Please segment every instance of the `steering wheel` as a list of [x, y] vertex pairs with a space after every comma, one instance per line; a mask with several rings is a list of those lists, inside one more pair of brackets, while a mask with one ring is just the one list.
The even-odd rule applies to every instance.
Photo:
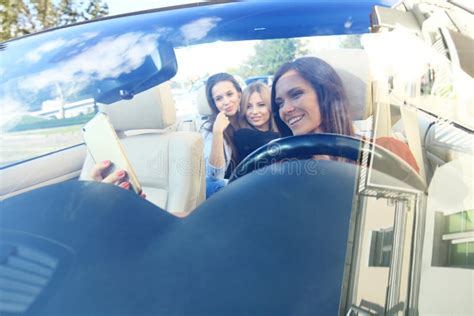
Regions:
[[344, 158], [359, 163], [366, 155], [370, 155], [372, 161], [377, 161], [371, 166], [375, 169], [391, 176], [421, 191], [426, 191], [426, 185], [424, 181], [406, 162], [390, 151], [373, 143], [358, 138], [337, 134], [320, 133], [316, 134], [311, 134], [286, 137], [274, 140], [254, 151], [241, 162], [234, 170], [229, 180], [231, 182], [253, 171], [264, 167], [274, 163], [284, 161], [290, 159], [310, 159], [316, 155], [327, 155], [335, 157]]

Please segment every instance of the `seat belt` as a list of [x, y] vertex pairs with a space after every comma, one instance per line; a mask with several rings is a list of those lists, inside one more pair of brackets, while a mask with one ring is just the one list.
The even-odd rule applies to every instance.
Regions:
[[[400, 105], [401, 119], [403, 123], [404, 128], [407, 139], [408, 145], [420, 169], [420, 175], [422, 179], [426, 182], [426, 175], [424, 163], [420, 133], [418, 125], [417, 112], [417, 108], [413, 103], [409, 104], [405, 103], [405, 104]], [[410, 99], [409, 102], [413, 102]]]
[[372, 85], [374, 94], [373, 97], [375, 106], [375, 110], [374, 131], [373, 137], [377, 138], [382, 137], [391, 137], [391, 119], [390, 108], [388, 83], [384, 81], [374, 81]]
[[[422, 150], [421, 139], [418, 125], [417, 114], [417, 109], [414, 105], [417, 97], [410, 98], [405, 95], [405, 99], [409, 102], [403, 102], [403, 99], [401, 99], [389, 91], [388, 82], [384, 81], [376, 81], [373, 83], [374, 99], [376, 114], [374, 130], [374, 137], [392, 137], [391, 109], [390, 111], [391, 104], [398, 105], [400, 109], [402, 123], [405, 131], [408, 146], [414, 157], [420, 169], [420, 175], [426, 183], [426, 175]], [[419, 85], [415, 85], [414, 90], [419, 89]]]

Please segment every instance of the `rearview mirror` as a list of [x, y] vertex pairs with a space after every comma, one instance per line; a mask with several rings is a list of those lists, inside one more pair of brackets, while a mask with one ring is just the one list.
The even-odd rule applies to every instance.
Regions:
[[102, 80], [97, 82], [95, 86], [96, 90], [95, 99], [98, 102], [108, 104], [113, 103], [122, 99], [131, 99], [134, 95], [158, 85], [172, 78], [177, 73], [177, 66], [176, 57], [173, 48], [169, 43], [163, 42], [158, 42], [155, 50], [146, 56], [141, 66], [129, 72], [124, 73], [116, 78]]

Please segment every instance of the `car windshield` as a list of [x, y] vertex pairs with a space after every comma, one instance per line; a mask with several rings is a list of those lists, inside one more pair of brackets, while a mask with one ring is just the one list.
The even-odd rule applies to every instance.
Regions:
[[[472, 88], [472, 78], [433, 47], [418, 38], [415, 33], [404, 29], [386, 34], [357, 34], [365, 30], [363, 18], [342, 13], [337, 17], [345, 23], [326, 28], [320, 26], [312, 31], [308, 25], [310, 17], [304, 18], [305, 24], [293, 28], [291, 33], [272, 21], [271, 13], [260, 4], [253, 4], [253, 8], [262, 18], [261, 27], [250, 24], [247, 29], [241, 31], [227, 14], [235, 15], [238, 10], [224, 10], [219, 14], [195, 18], [191, 15], [194, 9], [176, 10], [176, 14], [153, 13], [128, 17], [128, 22], [136, 26], [124, 32], [115, 26], [100, 30], [101, 22], [83, 25], [74, 29], [64, 28], [58, 36], [47, 32], [25, 40], [6, 43], [2, 55], [2, 89], [0, 93], [2, 117], [1, 127], [3, 148], [2, 165], [33, 157], [42, 153], [80, 143], [79, 127], [92, 117], [101, 103], [110, 103], [129, 97], [164, 80], [170, 79], [174, 90], [178, 118], [186, 118], [198, 114], [195, 93], [212, 73], [227, 71], [241, 78], [241, 83], [259, 80], [271, 84], [270, 75], [283, 62], [299, 56], [311, 55], [320, 50], [339, 48], [365, 48], [373, 60], [374, 77], [379, 81], [389, 81], [396, 70], [404, 94], [415, 85], [422, 83], [422, 95], [410, 92], [417, 100], [430, 97], [430, 102], [419, 102], [419, 108], [450, 120], [472, 130]], [[52, 137], [57, 134], [70, 133], [68, 138], [61, 137], [47, 144], [38, 152], [30, 147], [27, 152], [13, 144], [20, 136], [31, 137], [31, 142], [37, 142], [40, 134]], [[160, 55], [169, 58], [162, 48], [169, 45], [173, 45], [179, 67], [176, 76], [171, 69], [161, 78], [155, 73], [169, 61], [160, 59]], [[266, 56], [273, 47], [282, 47], [277, 57]], [[23, 51], [22, 58], [10, 55], [10, 51]], [[306, 4], [298, 4], [295, 14], [300, 14]], [[322, 34], [343, 33], [338, 36], [320, 36]], [[399, 51], [402, 45], [409, 45], [410, 49]], [[252, 40], [238, 40], [246, 36]], [[271, 10], [280, 10], [280, 5]], [[326, 10], [332, 10], [328, 3]], [[251, 39], [267, 37], [271, 39]]]
[[[116, 36], [108, 36], [98, 42], [97, 34], [85, 33], [71, 41], [56, 39], [47, 41], [8, 68], [4, 67], [3, 72], [7, 79], [2, 86], [2, 148], [12, 148], [9, 142], [23, 135], [32, 137], [32, 141], [42, 134], [52, 137], [56, 134], [71, 133], [67, 140], [60, 136], [50, 148], [62, 148], [81, 142], [80, 127], [94, 115], [100, 102], [96, 91], [120, 87], [120, 76], [133, 70], [134, 76], [139, 76], [149, 67], [154, 65], [153, 53], [157, 51], [155, 44], [161, 33], [132, 32]], [[472, 129], [473, 106], [469, 106], [472, 99], [472, 90], [468, 88], [472, 83], [472, 78], [459, 68], [454, 68], [451, 62], [411, 34], [402, 31], [398, 33], [382, 34], [302, 37], [290, 39], [295, 47], [285, 52], [289, 56], [278, 56], [282, 59], [313, 54], [321, 50], [339, 48], [359, 48], [364, 46], [373, 57], [375, 73], [382, 80], [390, 77], [396, 68], [404, 77], [404, 93], [423, 80], [423, 94], [414, 96], [418, 100], [429, 97], [431, 102], [420, 102], [419, 108]], [[196, 93], [210, 74], [227, 71], [246, 79], [248, 84], [259, 80], [271, 84], [265, 77], [250, 75], [259, 71], [263, 73], [276, 70], [277, 64], [258, 64], [263, 70], [251, 68], [255, 63], [268, 62], [264, 56], [258, 56], [255, 47], [283, 45], [286, 40], [277, 39], [228, 42], [217, 41], [212, 43], [184, 46], [175, 49], [179, 70], [171, 80], [179, 119], [187, 119], [197, 114]], [[2, 165], [35, 156], [41, 152], [24, 152], [20, 147], [16, 152], [10, 149], [2, 151]], [[395, 49], [409, 40], [413, 49], [395, 53]], [[30, 64], [28, 73], [15, 76], [15, 68]], [[100, 80], [99, 86], [89, 86], [96, 79]], [[79, 49], [75, 46], [80, 40], [85, 48]], [[110, 48], [116, 46], [123, 47], [122, 51]], [[54, 63], [46, 63], [51, 57]], [[39, 71], [35, 72], [35, 66], [39, 66]], [[102, 60], [110, 60], [105, 65]], [[241, 78], [242, 86], [246, 85]]]

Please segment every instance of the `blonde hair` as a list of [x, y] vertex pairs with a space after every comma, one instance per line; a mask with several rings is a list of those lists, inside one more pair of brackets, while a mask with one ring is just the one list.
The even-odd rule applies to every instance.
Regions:
[[279, 132], [273, 117], [271, 105], [271, 92], [269, 87], [265, 83], [257, 82], [250, 85], [245, 88], [242, 94], [240, 106], [239, 117], [239, 126], [242, 128], [250, 128], [255, 129], [255, 127], [248, 122], [245, 114], [249, 100], [253, 93], [258, 93], [270, 113], [269, 124], [269, 131]]

